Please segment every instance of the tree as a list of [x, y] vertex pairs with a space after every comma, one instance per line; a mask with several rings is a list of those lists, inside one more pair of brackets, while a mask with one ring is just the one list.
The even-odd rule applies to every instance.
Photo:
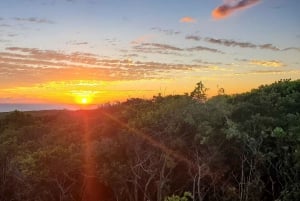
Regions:
[[192, 97], [200, 102], [205, 102], [207, 100], [206, 91], [209, 89], [207, 88], [206, 88], [202, 82], [203, 81], [201, 81], [197, 83], [195, 88], [191, 93], [191, 97]]

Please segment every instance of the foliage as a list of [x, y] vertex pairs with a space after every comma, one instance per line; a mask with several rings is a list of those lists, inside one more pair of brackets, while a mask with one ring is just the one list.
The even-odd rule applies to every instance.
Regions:
[[190, 95], [156, 96], [151, 100], [133, 99], [113, 105], [104, 105], [97, 110], [65, 111], [14, 112], [0, 114], [0, 200], [31, 201], [72, 201], [76, 200], [127, 201], [215, 201], [219, 200], [230, 201], [239, 201], [300, 200], [300, 80], [281, 80], [270, 85], [262, 86], [249, 92], [231, 96], [225, 94], [223, 88], [218, 95], [207, 100], [206, 95], [207, 90], [202, 82], [197, 83], [195, 90]]
[[173, 195], [166, 198], [165, 197], [165, 201], [190, 201], [188, 200], [193, 199], [192, 194], [189, 192], [185, 192], [182, 197], [176, 196], [178, 195]]
[[[191, 97], [192, 97], [200, 102], [202, 102], [206, 101], [207, 97], [206, 95], [206, 91], [208, 90], [204, 85], [202, 82], [203, 81], [201, 81], [197, 83], [195, 88], [191, 93]], [[224, 91], [225, 90], [221, 91], [224, 92]]]

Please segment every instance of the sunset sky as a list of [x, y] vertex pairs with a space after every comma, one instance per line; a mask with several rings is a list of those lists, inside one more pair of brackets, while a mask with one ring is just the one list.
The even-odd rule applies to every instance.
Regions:
[[202, 81], [209, 90], [209, 96], [216, 94], [219, 87], [224, 88], [226, 93], [231, 94], [247, 91], [260, 85], [287, 78], [300, 79], [300, 0], [147, 0], [0, 0], [0, 103], [101, 103], [109, 101], [124, 100], [135, 97], [148, 98], [159, 93], [163, 95], [191, 92], [198, 81]]

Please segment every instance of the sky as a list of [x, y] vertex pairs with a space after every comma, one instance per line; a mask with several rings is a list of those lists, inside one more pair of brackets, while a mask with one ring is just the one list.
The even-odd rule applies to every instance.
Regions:
[[129, 98], [150, 98], [154, 95], [184, 94], [192, 91], [198, 81], [202, 81], [207, 88], [209, 96], [216, 95], [219, 88], [224, 88], [227, 95], [248, 91], [263, 84], [269, 84], [282, 79], [300, 79], [300, 0], [184, 0], [61, 0], [0, 0], [0, 103], [53, 103], [57, 104], [84, 103], [100, 104], [106, 102], [123, 101]]

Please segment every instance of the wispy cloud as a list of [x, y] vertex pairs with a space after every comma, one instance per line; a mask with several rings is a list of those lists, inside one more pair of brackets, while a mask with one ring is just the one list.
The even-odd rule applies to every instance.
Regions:
[[217, 65], [210, 65], [209, 64], [208, 69], [214, 71], [219, 71], [219, 72], [221, 71], [226, 72], [224, 71], [228, 72], [228, 71], [232, 72], [233, 70], [230, 68], [224, 68]]
[[16, 17], [12, 19], [15, 19], [13, 20], [24, 22], [36, 23], [40, 23], [43, 24], [43, 23], [50, 24], [54, 24], [54, 22], [50, 20], [43, 18], [39, 18], [35, 17], [25, 18]]
[[193, 62], [206, 65], [220, 65], [223, 63], [219, 62], [212, 62], [204, 61], [200, 59], [197, 59], [193, 60]]
[[249, 63], [253, 65], [261, 66], [266, 67], [274, 67], [272, 68], [282, 67], [286, 65], [280, 61], [276, 60], [250, 60]]
[[67, 44], [70, 45], [76, 45], [74, 46], [81, 45], [88, 45], [89, 43], [88, 42], [84, 42], [72, 41], [68, 41]]
[[188, 40], [200, 41], [201, 39], [201, 37], [194, 35], [189, 35], [184, 38]]
[[211, 52], [224, 54], [225, 53], [217, 49], [211, 48], [201, 46], [198, 46], [194, 47], [185, 49], [188, 51], [207, 51]]
[[275, 51], [280, 51], [281, 49], [272, 44], [256, 44], [249, 42], [242, 42], [233, 40], [223, 39], [219, 39], [211, 38], [207, 37], [206, 39], [205, 37], [205, 41], [211, 43], [225, 46], [230, 47], [250, 48], [256, 48]]
[[253, 70], [253, 71], [242, 73], [234, 73], [234, 75], [254, 75], [267, 74], [284, 75], [300, 75], [300, 70], [290, 70], [286, 71], [280, 70]]
[[195, 23], [198, 21], [196, 19], [188, 16], [186, 16], [182, 18], [179, 20], [181, 23]]
[[11, 27], [11, 25], [7, 24], [0, 24], [0, 27]]
[[181, 33], [180, 31], [176, 31], [171, 29], [163, 29], [159, 27], [152, 27], [151, 30], [163, 33], [167, 35], [177, 35]]
[[118, 39], [114, 38], [106, 38], [105, 41], [111, 46], [116, 46], [120, 41]]
[[11, 33], [6, 35], [9, 37], [15, 37], [19, 35], [17, 34], [15, 34]]
[[254, 71], [245, 72], [241, 73], [237, 72], [233, 74], [237, 76], [244, 75], [259, 75], [263, 74], [266, 75], [264, 74], [268, 75], [279, 74], [281, 75], [295, 72], [296, 71], [291, 71], [275, 70], [252, 70]]
[[140, 43], [142, 44], [135, 45], [133, 48], [135, 51], [143, 53], [150, 53], [167, 54], [178, 54], [179, 51], [183, 51], [184, 49], [170, 45], [166, 44], [154, 43]]
[[129, 58], [135, 57], [139, 57], [139, 54], [133, 53], [129, 54], [125, 54], [121, 56], [126, 58], [130, 57]]
[[282, 51], [287, 51], [291, 50], [300, 51], [300, 48], [298, 47], [290, 47], [282, 49]]
[[279, 48], [271, 44], [265, 44], [257, 46], [261, 49], [267, 49], [277, 51], [281, 50]]
[[[67, 61], [83, 63], [88, 64], [97, 64], [98, 60], [97, 56], [94, 54], [87, 53], [75, 52], [68, 54], [62, 52], [51, 50], [43, 50], [35, 48], [12, 47], [11, 47], [9, 47], [5, 49], [10, 51], [15, 52], [12, 56], [14, 57], [18, 57], [23, 59], [25, 58], [32, 59], [40, 61], [46, 61], [50, 60], [55, 61]], [[5, 53], [8, 54], [10, 53]]]
[[144, 43], [143, 45], [147, 46], [151, 46], [158, 49], [169, 50], [178, 51], [182, 51], [182, 49], [174, 46], [165, 44], [153, 43]]
[[144, 43], [149, 41], [155, 37], [155, 35], [151, 34], [147, 34], [142, 36], [141, 36], [137, 38], [130, 43], [135, 44], [139, 44]]
[[278, 68], [286, 66], [286, 64], [281, 61], [277, 60], [268, 60], [252, 59], [234, 59], [237, 61], [245, 62], [251, 65], [253, 65], [263, 67]]
[[285, 72], [287, 71], [275, 70], [259, 70], [257, 71], [252, 71], [251, 74], [281, 74], [286, 73], [289, 71]]
[[[3, 86], [20, 84], [19, 85], [54, 81], [84, 79], [94, 79], [111, 81], [112, 80], [132, 80], [145, 79], [164, 78], [171, 71], [191, 71], [194, 69], [207, 69], [207, 67], [203, 65], [195, 64], [175, 63], [149, 62], [127, 59], [110, 59], [99, 57], [98, 55], [79, 52], [68, 53], [50, 50], [43, 50], [34, 48], [12, 47], [8, 47], [5, 52], [0, 52], [0, 85]], [[157, 44], [147, 44], [151, 47], [163, 50], [174, 51], [183, 51], [182, 49], [167, 45]]]
[[222, 39], [206, 38], [205, 37], [205, 41], [211, 43], [222, 45], [229, 47], [233, 47], [237, 46], [243, 48], [255, 48], [258, 46], [254, 44], [253, 43], [245, 42], [239, 42], [232, 40]]
[[4, 43], [8, 42], [12, 42], [9, 40], [4, 40], [0, 39], [0, 42]]
[[229, 0], [225, 1], [224, 2], [221, 6], [220, 6], [216, 8], [212, 11], [212, 17], [215, 19], [222, 19], [227, 17], [234, 13], [234, 12], [246, 9], [252, 7], [262, 1], [260, 0]]
[[142, 43], [133, 47], [133, 49], [137, 52], [142, 53], [146, 53], [165, 54], [182, 55], [182, 53], [190, 52], [209, 51], [207, 52], [219, 53], [223, 54], [225, 53], [217, 49], [202, 46], [198, 46], [187, 48], [182, 48], [171, 45], [166, 44], [154, 43]]

